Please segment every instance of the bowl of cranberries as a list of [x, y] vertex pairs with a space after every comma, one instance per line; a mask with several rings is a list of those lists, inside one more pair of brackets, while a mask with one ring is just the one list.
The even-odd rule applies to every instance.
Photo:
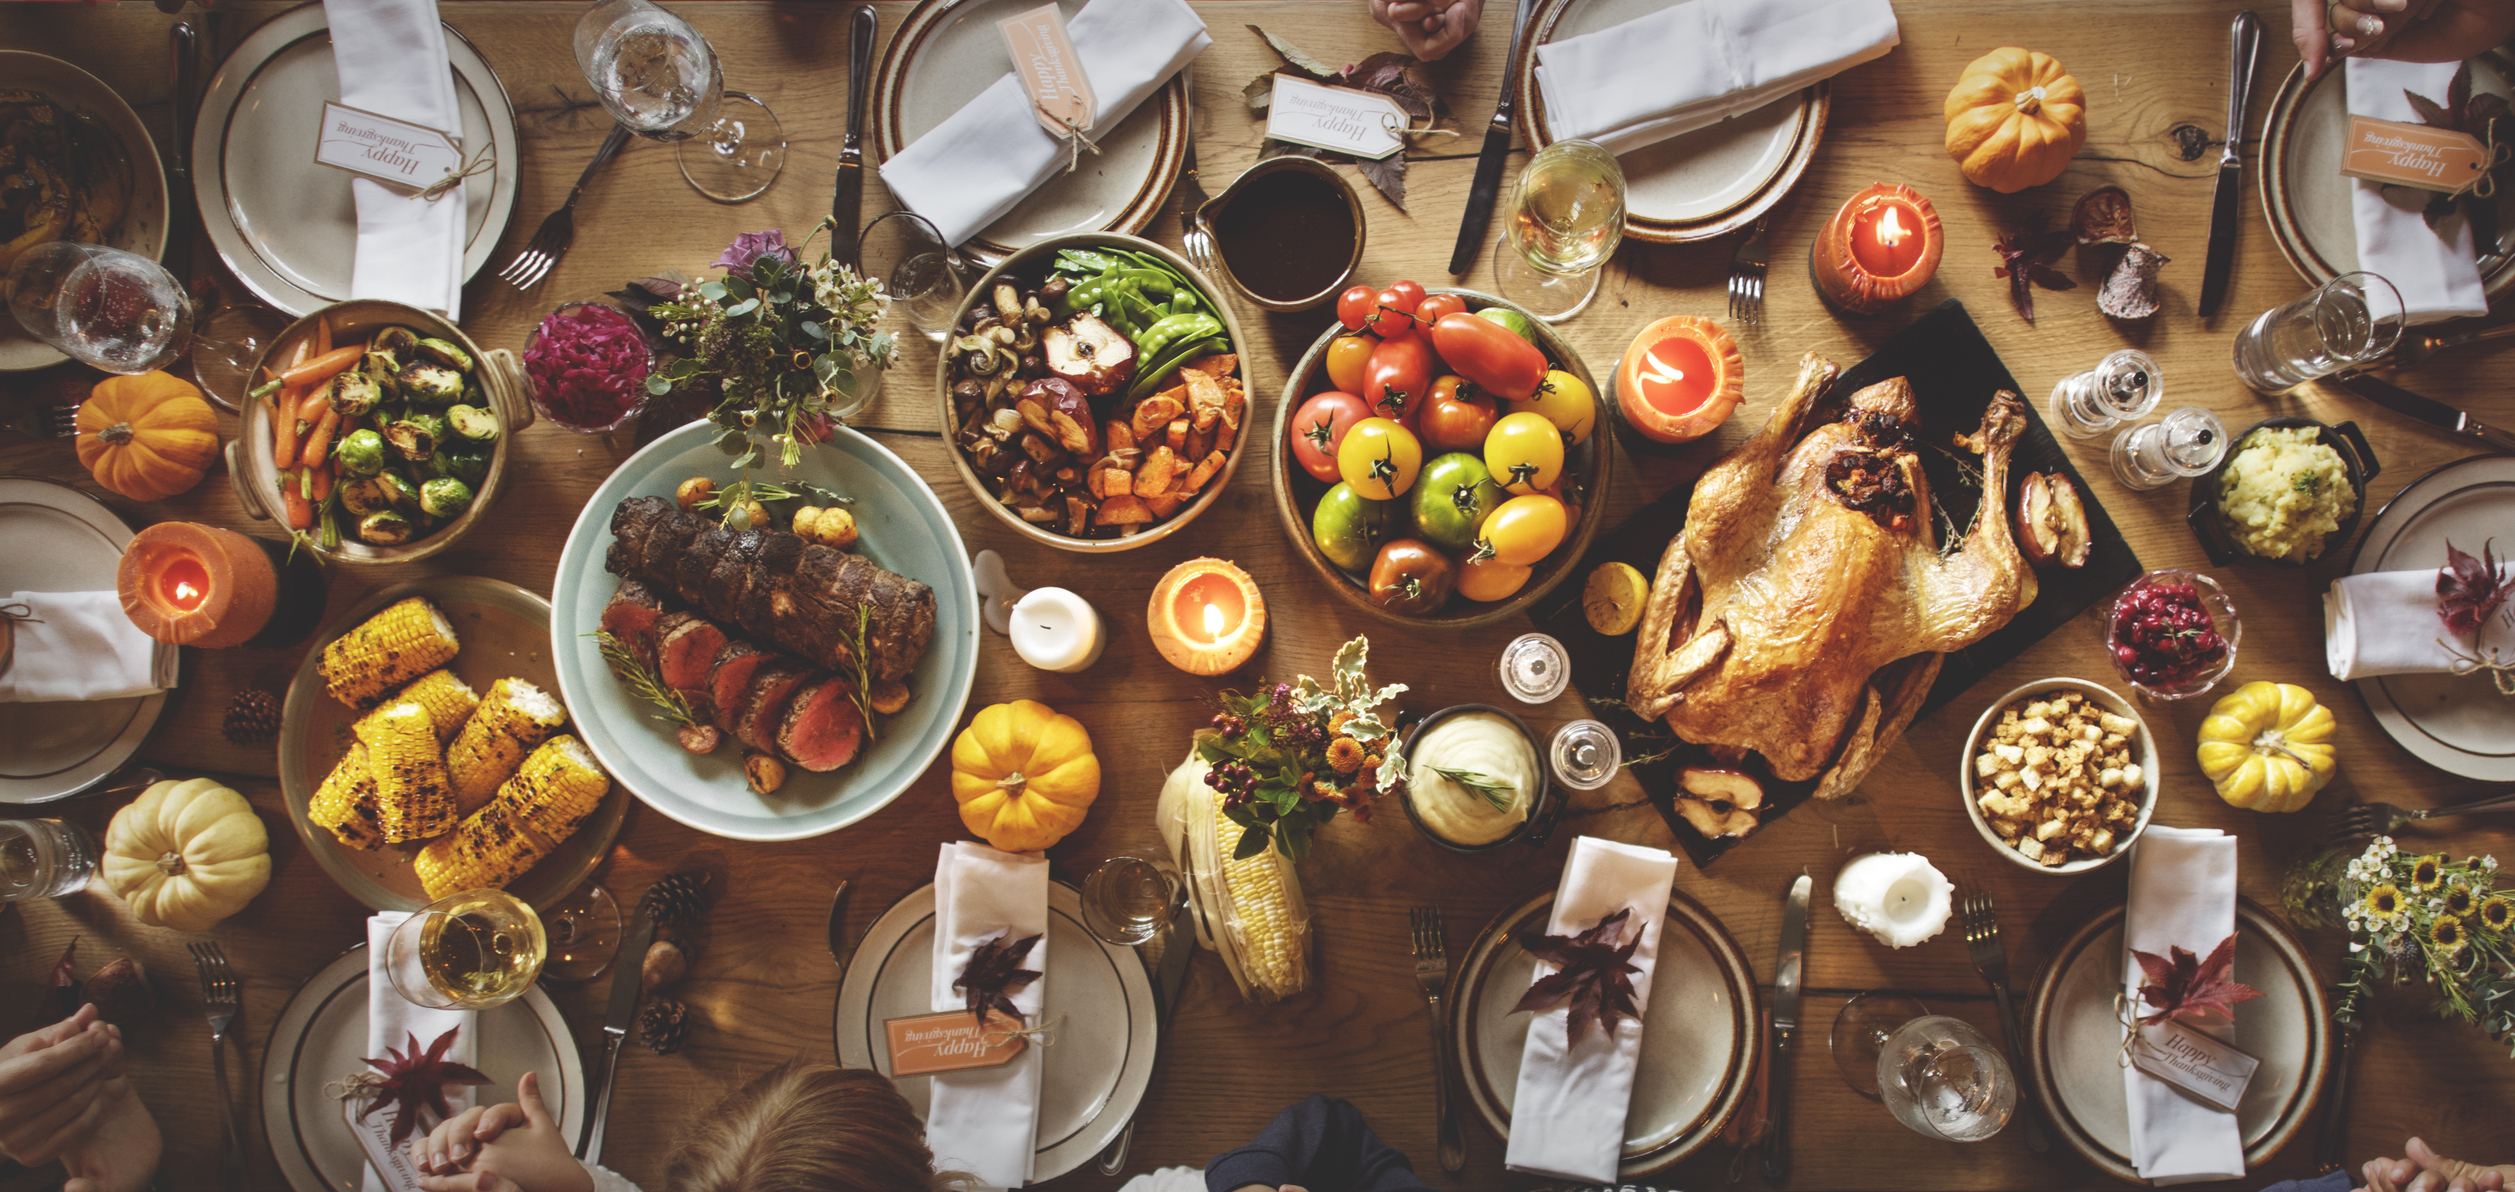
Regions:
[[2241, 626], [2234, 605], [2221, 587], [2209, 577], [2183, 568], [2148, 572], [2131, 582], [2112, 600], [2106, 622], [2106, 647], [2121, 677], [2146, 696], [2166, 700], [2184, 699], [2210, 691], [2233, 668]]

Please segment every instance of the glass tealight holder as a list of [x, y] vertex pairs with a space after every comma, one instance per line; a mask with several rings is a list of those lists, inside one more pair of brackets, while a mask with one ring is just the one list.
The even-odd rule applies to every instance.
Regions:
[[2137, 491], [2155, 490], [2176, 480], [2203, 476], [2216, 466], [2227, 450], [2227, 434], [2217, 415], [2197, 405], [2177, 409], [2157, 422], [2123, 429], [2114, 438], [2109, 452], [2112, 472], [2123, 485]]
[[1620, 742], [1615, 733], [1599, 720], [1583, 719], [1562, 725], [1550, 739], [1549, 760], [1554, 780], [1569, 789], [1590, 790], [1602, 787], [1612, 780], [1622, 763]]
[[1565, 689], [1569, 680], [1569, 654], [1557, 639], [1543, 633], [1528, 633], [1517, 638], [1504, 647], [1497, 664], [1497, 673], [1502, 687], [1513, 699], [1524, 704], [1536, 705], [1551, 702]]
[[2093, 368], [2059, 381], [2051, 392], [2048, 408], [2055, 428], [2074, 438], [2090, 438], [2112, 427], [2139, 419], [2155, 408], [2163, 394], [2162, 379], [2156, 362], [2143, 352], [2125, 348], [2109, 354]]

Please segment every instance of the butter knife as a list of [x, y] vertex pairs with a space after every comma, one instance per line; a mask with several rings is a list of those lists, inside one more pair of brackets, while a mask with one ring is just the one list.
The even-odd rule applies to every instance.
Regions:
[[845, 919], [850, 883], [842, 878], [838, 883], [834, 893], [825, 929], [826, 941], [834, 962], [843, 975], [847, 965], [848, 955], [844, 947]]
[[851, 12], [849, 29], [848, 104], [832, 208], [831, 259], [859, 268], [860, 220], [863, 188], [862, 143], [879, 18], [871, 4], [857, 4]]
[[1521, 0], [1514, 4], [1514, 26], [1504, 67], [1502, 93], [1489, 123], [1449, 267], [1451, 275], [1464, 275], [1471, 269], [1486, 234], [1501, 183], [1503, 167], [1513, 144], [1516, 88], [1513, 75], [1528, 22], [1538, 0]]
[[197, 103], [199, 48], [198, 32], [189, 21], [176, 23], [168, 30], [169, 80], [172, 108], [172, 136], [167, 148], [167, 235], [162, 263], [188, 286], [190, 282], [194, 197], [190, 176], [191, 141]]
[[2261, 23], [2249, 10], [2236, 13], [2231, 29], [2231, 71], [2227, 129], [2215, 186], [2206, 261], [2198, 312], [2205, 319], [2215, 314], [2228, 288], [2241, 204], [2242, 144], [2249, 99], [2261, 55]]
[[1787, 893], [1779, 942], [1771, 1012], [1771, 1073], [1767, 1082], [1768, 1126], [1761, 1169], [1767, 1181], [1779, 1185], [1787, 1182], [1789, 1170], [1787, 1108], [1790, 1083], [1789, 1063], [1800, 1019], [1804, 949], [1813, 878], [1804, 873], [1795, 879]]
[[622, 938], [608, 996], [608, 1008], [603, 1027], [604, 1045], [603, 1075], [577, 1156], [588, 1164], [601, 1161], [608, 1113], [611, 1104], [623, 1046], [632, 1025], [642, 986], [643, 959], [654, 932], [654, 924], [640, 906]]
[[2486, 425], [2468, 413], [2366, 374], [2352, 372], [2334, 377], [2335, 382], [2352, 393], [2399, 413], [2447, 432], [2478, 439], [2501, 451], [2515, 452], [2515, 433], [2501, 427]]

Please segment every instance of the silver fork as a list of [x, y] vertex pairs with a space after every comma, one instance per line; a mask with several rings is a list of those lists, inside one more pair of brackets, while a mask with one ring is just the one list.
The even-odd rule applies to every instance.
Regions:
[[1436, 1066], [1435, 1083], [1439, 1163], [1446, 1172], [1463, 1171], [1466, 1159], [1462, 1137], [1450, 1104], [1448, 1043], [1443, 1001], [1449, 977], [1443, 912], [1438, 906], [1414, 908], [1411, 913], [1412, 947], [1417, 982], [1427, 1000], [1434, 1037]]
[[1752, 226], [1749, 237], [1739, 245], [1731, 263], [1728, 289], [1730, 318], [1748, 324], [1761, 323], [1764, 285], [1769, 258], [1766, 230], [1769, 219], [1768, 214], [1758, 218]]
[[2407, 809], [2384, 802], [2363, 802], [2344, 805], [2336, 816], [2331, 840], [2341, 842], [2391, 834], [2405, 824], [2434, 818], [2515, 810], [2515, 788], [2456, 804], [2433, 808]]
[[583, 190], [597, 172], [615, 156], [631, 134], [624, 125], [616, 124], [561, 206], [547, 216], [523, 250], [499, 273], [499, 277], [518, 290], [528, 290], [539, 284], [569, 250], [573, 239], [573, 209]]
[[[1997, 921], [1995, 904], [1989, 892], [1976, 890], [1962, 901], [1963, 931], [1973, 965], [1995, 994], [2004, 1048], [2010, 1053], [2013, 1070], [2020, 1067], [2023, 1054], [2018, 1044], [2011, 998], [2007, 985], [2007, 961]], [[2018, 1107], [2029, 1149], [2038, 1154], [2048, 1152], [2051, 1143], [2031, 1099], [2020, 1097]]]
[[212, 1054], [226, 1141], [221, 1164], [222, 1186], [239, 1190], [245, 1186], [245, 1158], [235, 1119], [233, 1103], [224, 1057], [224, 1046], [229, 1028], [240, 1006], [240, 985], [220, 946], [214, 942], [190, 944], [203, 993], [205, 1015], [211, 1034]]
[[1181, 199], [1181, 252], [1198, 271], [1209, 274], [1217, 273], [1217, 256], [1211, 234], [1197, 218], [1197, 212], [1209, 201], [1201, 186], [1197, 157], [1193, 98], [1193, 69], [1182, 72], [1191, 97], [1183, 163], [1177, 186]]

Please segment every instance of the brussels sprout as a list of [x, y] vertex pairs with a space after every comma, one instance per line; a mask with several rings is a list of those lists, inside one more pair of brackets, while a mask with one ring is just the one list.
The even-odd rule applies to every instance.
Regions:
[[361, 360], [358, 370], [376, 385], [383, 398], [389, 400], [399, 397], [399, 384], [397, 378], [399, 363], [393, 353], [369, 351]]
[[346, 418], [360, 416], [372, 410], [382, 397], [382, 392], [373, 380], [359, 370], [348, 370], [336, 375], [327, 385], [325, 392], [329, 407]]
[[450, 422], [440, 411], [413, 411], [406, 419], [425, 431], [433, 442], [441, 444], [452, 437], [453, 433]]
[[371, 477], [358, 480], [340, 487], [338, 491], [342, 505], [353, 514], [361, 516], [389, 509], [390, 501], [380, 481]]
[[404, 513], [416, 513], [420, 510], [419, 487], [403, 474], [394, 470], [387, 470], [375, 478], [391, 507]]
[[474, 372], [466, 375], [466, 382], [461, 401], [465, 404], [486, 408], [489, 403], [478, 373]]
[[389, 546], [406, 543], [414, 536], [415, 528], [409, 519], [397, 512], [385, 510], [365, 515], [358, 524], [357, 533], [360, 540], [370, 545]]
[[376, 333], [369, 341], [370, 351], [391, 353], [400, 359], [407, 359], [416, 348], [420, 338], [409, 328], [398, 326], [387, 326]]
[[427, 460], [414, 465], [414, 473], [422, 476], [423, 480], [454, 475], [452, 457], [441, 445]]
[[435, 438], [424, 425], [415, 421], [406, 420], [390, 423], [383, 429], [383, 436], [402, 459], [415, 462], [427, 460], [435, 449]]
[[460, 515], [474, 500], [474, 493], [470, 486], [458, 479], [448, 476], [428, 480], [421, 488], [422, 509], [432, 516], [451, 519]]
[[489, 470], [491, 459], [489, 448], [475, 444], [468, 447], [458, 447], [447, 454], [449, 474], [456, 478], [476, 487], [484, 482]]
[[468, 373], [474, 368], [472, 358], [463, 349], [447, 340], [436, 338], [422, 338], [417, 340], [416, 349], [417, 359], [459, 372]]
[[380, 472], [387, 462], [387, 445], [383, 436], [373, 429], [361, 428], [340, 439], [337, 449], [337, 456], [344, 471], [352, 477], [370, 477]]
[[482, 442], [491, 442], [497, 439], [500, 427], [495, 414], [479, 405], [459, 404], [448, 408], [445, 414], [454, 432], [466, 439]]
[[449, 368], [415, 361], [402, 367], [397, 377], [403, 398], [411, 401], [431, 405], [445, 405], [458, 400], [463, 393], [463, 380], [459, 373]]

